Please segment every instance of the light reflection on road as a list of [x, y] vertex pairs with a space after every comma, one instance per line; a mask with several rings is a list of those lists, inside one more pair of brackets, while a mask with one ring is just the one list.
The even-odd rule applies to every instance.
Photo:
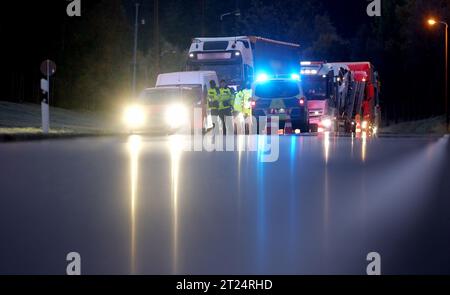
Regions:
[[364, 163], [366, 161], [367, 143], [367, 138], [368, 136], [366, 132], [363, 132], [361, 136], [362, 145], [361, 146], [361, 158]]
[[172, 231], [173, 235], [172, 244], [172, 253], [173, 261], [172, 270], [174, 274], [178, 274], [179, 270], [179, 213], [179, 180], [180, 174], [181, 158], [183, 151], [183, 147], [186, 143], [186, 140], [183, 136], [174, 135], [169, 138], [168, 145], [170, 151], [171, 165], [171, 186], [172, 214]]
[[324, 132], [323, 135], [323, 145], [324, 155], [325, 163], [328, 164], [330, 149], [330, 133], [328, 132]]
[[128, 143], [128, 147], [130, 162], [130, 199], [131, 235], [130, 249], [131, 249], [130, 257], [131, 261], [131, 273], [137, 273], [136, 264], [136, 208], [138, 200], [138, 189], [139, 185], [138, 181], [139, 177], [139, 156], [141, 149], [142, 141], [141, 137], [137, 135], [129, 136]]

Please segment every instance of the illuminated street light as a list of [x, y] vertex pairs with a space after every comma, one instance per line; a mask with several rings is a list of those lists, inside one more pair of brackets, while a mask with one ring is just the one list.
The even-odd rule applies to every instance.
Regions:
[[429, 19], [428, 22], [428, 24], [432, 26], [436, 24], [437, 23], [435, 19]]
[[434, 26], [437, 24], [443, 24], [445, 27], [445, 79], [445, 102], [446, 122], [446, 131], [448, 132], [449, 128], [449, 124], [450, 118], [449, 119], [448, 98], [448, 25], [447, 23], [443, 21], [437, 20], [434, 18], [429, 18], [427, 22], [429, 26]]

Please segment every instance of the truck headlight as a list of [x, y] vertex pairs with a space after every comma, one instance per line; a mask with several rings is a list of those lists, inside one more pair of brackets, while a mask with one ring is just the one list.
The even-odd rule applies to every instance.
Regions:
[[361, 124], [362, 129], [367, 129], [368, 127], [368, 122], [367, 121], [363, 121]]
[[326, 128], [330, 128], [332, 124], [332, 123], [331, 119], [325, 119], [321, 121], [321, 125]]
[[175, 104], [168, 107], [165, 114], [165, 120], [168, 125], [172, 128], [177, 128], [182, 126], [188, 123], [189, 119], [189, 116], [187, 107], [183, 105], [179, 104]]
[[138, 105], [131, 105], [126, 108], [123, 115], [123, 121], [128, 127], [133, 128], [141, 127], [145, 124], [146, 118], [145, 111], [143, 107]]

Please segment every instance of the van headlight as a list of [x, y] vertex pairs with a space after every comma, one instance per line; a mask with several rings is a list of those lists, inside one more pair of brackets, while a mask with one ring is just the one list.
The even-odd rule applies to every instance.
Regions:
[[126, 107], [123, 116], [123, 122], [130, 128], [136, 128], [141, 127], [145, 124], [146, 118], [145, 111], [143, 107], [139, 105], [133, 105]]
[[188, 123], [189, 119], [188, 108], [185, 106], [181, 104], [173, 104], [175, 105], [171, 105], [166, 109], [165, 118], [166, 124], [167, 124], [172, 128], [177, 128], [182, 126]]

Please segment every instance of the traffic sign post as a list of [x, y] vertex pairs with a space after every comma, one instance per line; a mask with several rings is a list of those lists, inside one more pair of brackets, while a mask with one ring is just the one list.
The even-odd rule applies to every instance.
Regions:
[[42, 125], [42, 130], [44, 134], [48, 134], [49, 132], [50, 127], [49, 116], [49, 105], [43, 101], [41, 103], [41, 107]]
[[50, 129], [50, 116], [49, 111], [50, 95], [50, 78], [56, 71], [56, 65], [53, 61], [49, 60], [45, 60], [41, 65], [40, 69], [42, 74], [48, 79], [41, 79], [41, 89], [46, 96], [47, 97], [42, 100], [41, 105], [42, 127], [43, 134], [48, 134]]

